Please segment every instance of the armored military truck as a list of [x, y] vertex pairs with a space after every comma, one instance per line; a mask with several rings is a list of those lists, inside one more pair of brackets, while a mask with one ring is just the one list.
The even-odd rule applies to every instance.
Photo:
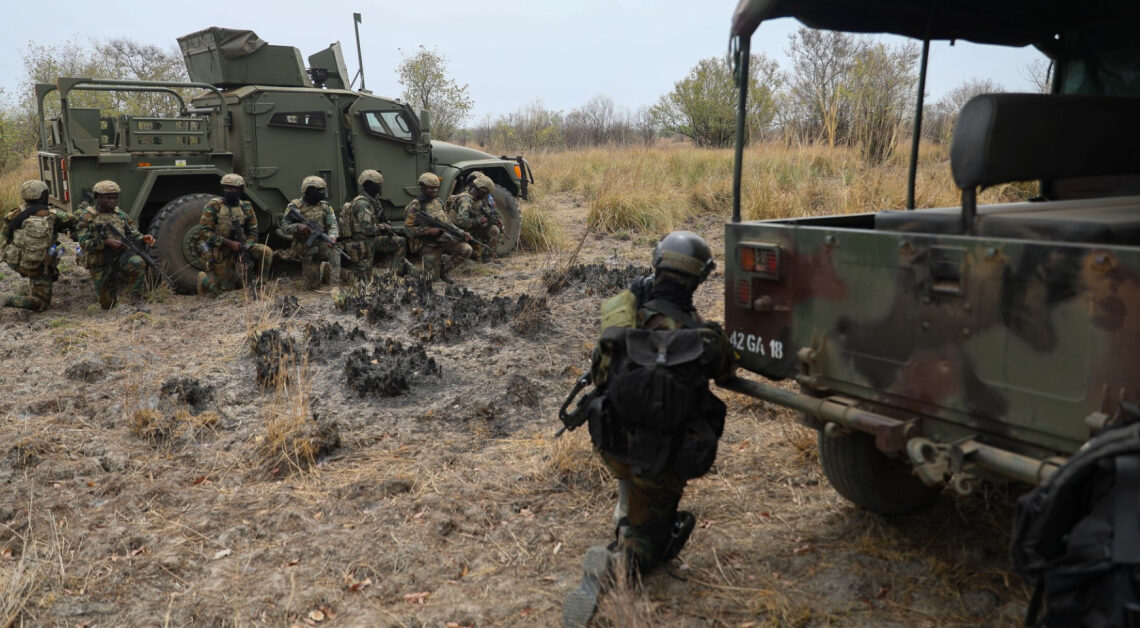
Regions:
[[[818, 430], [820, 460], [827, 479], [843, 497], [874, 512], [896, 515], [926, 504], [947, 484], [966, 493], [983, 477], [1037, 483], [1050, 475], [1097, 430], [1137, 412], [1140, 384], [1140, 101], [1140, 49], [1134, 40], [1140, 12], [1134, 3], [1103, 1], [1084, 2], [866, 1], [742, 0], [732, 25], [737, 64], [747, 63], [750, 37], [764, 19], [792, 16], [811, 27], [860, 32], [892, 33], [924, 40], [967, 40], [985, 44], [1038, 47], [1052, 59], [1054, 78], [1051, 94], [987, 94], [970, 101], [960, 113], [949, 152], [953, 178], [961, 193], [961, 206], [751, 222], [740, 221], [740, 141], [738, 145], [733, 221], [726, 226], [725, 322], [743, 368], [763, 378], [740, 377], [727, 387], [796, 410], [803, 423]], [[1001, 182], [1039, 181], [1039, 195], [1028, 202], [978, 206], [976, 191]]]
[[[194, 246], [199, 215], [207, 199], [220, 193], [219, 176], [232, 171], [244, 176], [247, 196], [256, 210], [263, 238], [273, 247], [286, 244], [276, 231], [288, 200], [299, 197], [302, 178], [316, 174], [329, 182], [328, 199], [337, 207], [357, 194], [357, 175], [365, 169], [381, 170], [385, 179], [381, 200], [387, 217], [402, 228], [403, 208], [418, 192], [417, 175], [430, 170], [441, 177], [441, 198], [460, 188], [470, 172], [481, 171], [497, 183], [493, 197], [504, 218], [504, 237], [498, 253], [506, 254], [516, 245], [521, 224], [516, 198], [525, 198], [533, 176], [524, 157], [498, 157], [465, 147], [432, 140], [430, 111], [415, 112], [407, 103], [348, 88], [348, 76], [339, 42], [309, 57], [307, 69], [297, 48], [268, 44], [251, 31], [213, 27], [178, 38], [191, 82], [150, 82], [87, 78], [59, 78], [56, 83], [35, 85], [40, 124], [39, 168], [55, 205], [75, 210], [96, 180], [113, 179], [121, 185], [120, 206], [157, 238], [155, 253], [183, 291], [192, 291], [201, 262]], [[141, 95], [164, 94], [175, 103], [176, 115], [131, 115], [68, 105], [77, 93], [91, 90]], [[48, 98], [58, 97], [58, 116], [47, 119]]]

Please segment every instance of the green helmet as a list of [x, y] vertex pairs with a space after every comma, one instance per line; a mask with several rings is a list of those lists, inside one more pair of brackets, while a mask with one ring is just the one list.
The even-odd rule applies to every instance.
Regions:
[[234, 172], [221, 176], [221, 186], [244, 187], [244, 178]]
[[92, 191], [94, 195], [111, 194], [119, 194], [121, 191], [119, 186], [116, 182], [109, 180], [98, 181], [93, 187]]
[[652, 266], [659, 275], [664, 271], [680, 275], [687, 280], [696, 280], [691, 285], [695, 287], [706, 279], [715, 266], [708, 243], [698, 234], [688, 231], [676, 231], [669, 234], [659, 242], [653, 253]]
[[41, 198], [44, 192], [49, 190], [48, 186], [41, 180], [29, 180], [22, 183], [20, 189], [20, 195], [22, 199], [26, 201], [37, 200]]
[[323, 190], [327, 189], [327, 184], [321, 177], [315, 176], [308, 176], [303, 179], [301, 186], [302, 195], [305, 190], [311, 187]]
[[439, 177], [433, 173], [429, 172], [425, 172], [419, 176], [418, 181], [419, 185], [430, 187], [439, 187], [441, 182]]
[[383, 184], [383, 176], [379, 171], [371, 169], [366, 169], [358, 176], [358, 185], [362, 186], [367, 180], [378, 184]]
[[489, 177], [483, 176], [478, 176], [472, 183], [476, 189], [482, 189], [488, 192], [492, 192], [495, 186], [494, 182]]

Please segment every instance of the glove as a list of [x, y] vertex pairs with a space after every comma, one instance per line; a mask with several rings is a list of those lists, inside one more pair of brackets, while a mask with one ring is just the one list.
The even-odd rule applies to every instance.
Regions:
[[153, 246], [155, 242], [155, 238], [150, 234], [144, 234], [142, 237], [142, 241], [148, 246]]

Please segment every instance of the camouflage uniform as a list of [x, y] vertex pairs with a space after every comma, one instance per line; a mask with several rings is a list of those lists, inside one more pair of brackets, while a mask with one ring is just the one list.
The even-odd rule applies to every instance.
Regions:
[[[46, 191], [46, 185], [38, 181], [28, 181], [21, 186], [21, 194], [25, 199], [25, 203], [20, 207], [9, 212], [0, 226], [0, 242], [13, 247], [19, 231], [27, 224], [27, 218], [50, 218], [52, 223], [51, 246], [47, 256], [34, 267], [25, 262], [13, 265], [10, 258], [9, 264], [18, 274], [29, 279], [29, 290], [27, 295], [4, 295], [2, 305], [42, 312], [50, 306], [54, 281], [60, 276], [56, 267], [59, 257], [59, 233], [75, 226], [75, 217], [68, 212], [40, 204], [40, 195], [36, 193], [34, 199], [25, 198], [35, 192]], [[23, 214], [18, 229], [12, 229], [14, 221]], [[32, 209], [32, 213], [25, 213]]]
[[[472, 247], [464, 241], [457, 240], [452, 235], [442, 232], [436, 236], [428, 235], [429, 226], [417, 226], [415, 222], [415, 213], [422, 211], [443, 223], [450, 223], [442, 203], [437, 199], [428, 200], [425, 196], [421, 195], [411, 201], [406, 208], [405, 231], [409, 238], [408, 250], [413, 253], [420, 252], [424, 269], [430, 272], [433, 279], [438, 279], [445, 276], [447, 272], [469, 258], [473, 251]], [[448, 263], [444, 264], [442, 258], [445, 253], [449, 255]]]
[[109, 212], [98, 211], [95, 206], [86, 206], [79, 215], [77, 227], [79, 245], [85, 255], [85, 265], [91, 275], [96, 295], [101, 308], [105, 310], [112, 308], [122, 287], [128, 287], [132, 300], [145, 290], [146, 263], [137, 255], [132, 255], [128, 248], [112, 249], [106, 246], [104, 240], [108, 238], [101, 229], [105, 225], [111, 225], [127, 236], [138, 239], [142, 237], [131, 218], [117, 207]]
[[471, 187], [458, 194], [449, 197], [445, 207], [451, 222], [470, 233], [474, 238], [488, 245], [489, 251], [479, 244], [474, 244], [476, 258], [485, 261], [497, 250], [502, 232], [502, 220], [498, 211], [493, 207], [489, 194], [480, 199], [474, 193], [476, 190], [474, 182]]
[[216, 197], [207, 202], [202, 213], [198, 235], [201, 241], [208, 246], [209, 251], [203, 253], [209, 271], [198, 274], [198, 293], [216, 296], [222, 291], [233, 290], [243, 278], [239, 278], [237, 253], [225, 244], [224, 239], [234, 240], [248, 247], [249, 254], [256, 264], [255, 269], [259, 270], [258, 277], [249, 279], [265, 283], [269, 278], [274, 253], [270, 248], [257, 242], [258, 224], [254, 210], [250, 202], [242, 200], [237, 207], [227, 206], [221, 197]]
[[370, 273], [376, 257], [380, 256], [394, 268], [398, 265], [402, 266], [406, 253], [406, 239], [393, 232], [391, 227], [386, 221], [381, 220], [383, 208], [377, 200], [365, 194], [361, 194], [353, 199], [349, 207], [342, 217], [344, 237], [343, 248], [350, 258], [355, 270], [366, 276]]
[[[301, 234], [298, 229], [303, 223], [292, 218], [285, 214], [281, 231], [293, 239], [292, 256], [301, 262], [306, 289], [315, 289], [322, 283], [324, 273], [321, 268], [328, 263], [329, 282], [334, 284], [339, 281], [340, 263], [340, 256], [333, 247], [316, 238], [311, 245], [306, 247], [305, 242], [309, 236]], [[290, 202], [289, 206], [298, 210], [304, 217], [320, 226], [329, 237], [335, 240], [339, 237], [339, 226], [333, 209], [327, 201], [321, 201], [316, 205], [310, 205], [302, 199], [295, 199]]]

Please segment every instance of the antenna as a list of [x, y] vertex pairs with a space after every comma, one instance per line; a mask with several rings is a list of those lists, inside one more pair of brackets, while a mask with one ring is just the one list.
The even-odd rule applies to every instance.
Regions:
[[360, 79], [360, 91], [365, 91], [365, 82], [363, 70], [362, 56], [359, 33], [359, 25], [362, 21], [361, 13], [353, 13], [357, 52], [358, 52], [358, 71], [350, 84], [350, 88], [354, 85], [357, 77]]

